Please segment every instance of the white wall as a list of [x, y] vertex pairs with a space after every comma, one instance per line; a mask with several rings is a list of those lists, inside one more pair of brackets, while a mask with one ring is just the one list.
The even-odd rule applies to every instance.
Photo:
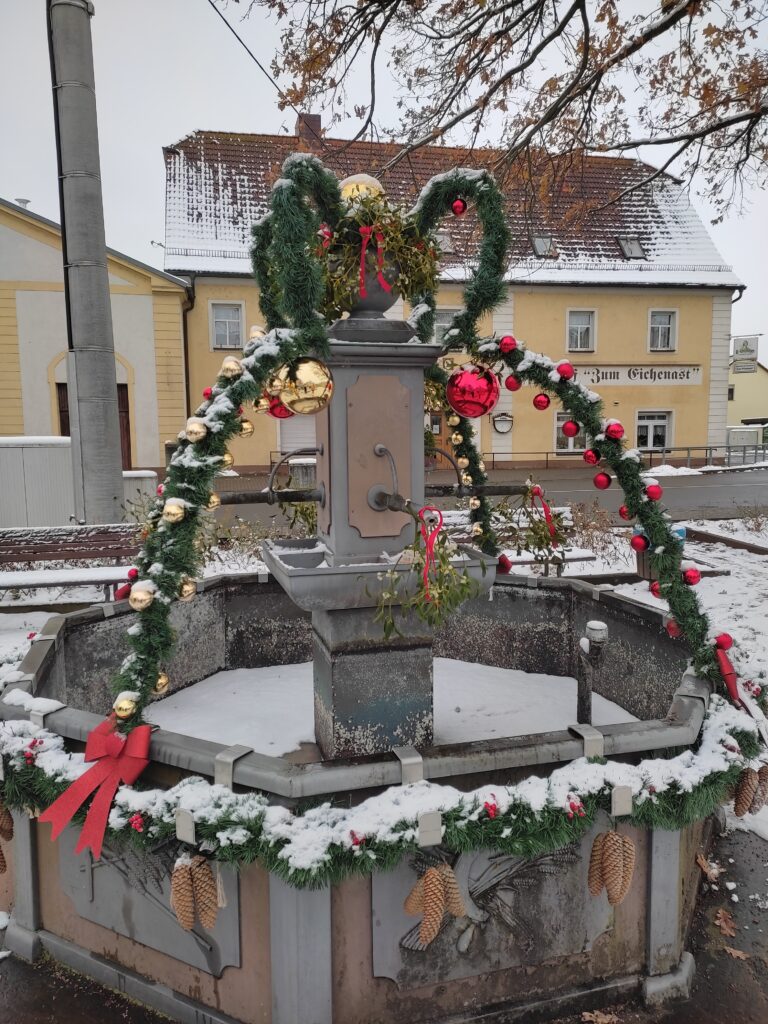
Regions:
[[726, 441], [726, 429], [728, 417], [727, 393], [729, 373], [729, 360], [731, 329], [731, 294], [725, 291], [714, 293], [712, 303], [712, 330], [710, 371], [708, 437], [708, 445], [724, 445]]

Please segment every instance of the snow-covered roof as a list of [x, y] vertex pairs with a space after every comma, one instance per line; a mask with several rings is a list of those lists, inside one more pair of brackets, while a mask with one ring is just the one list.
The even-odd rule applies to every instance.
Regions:
[[[685, 191], [676, 180], [666, 174], [638, 187], [653, 171], [639, 160], [585, 155], [556, 177], [557, 185], [541, 196], [532, 214], [521, 184], [509, 176], [503, 186], [513, 239], [508, 280], [521, 283], [738, 288], [742, 284], [720, 255]], [[272, 185], [287, 155], [308, 147], [299, 137], [198, 131], [164, 150], [166, 169], [166, 270], [178, 273], [250, 275], [249, 249], [251, 225], [267, 212]], [[391, 199], [410, 206], [430, 177], [458, 166], [490, 167], [499, 159], [499, 151], [430, 146], [417, 150], [387, 173], [378, 175]], [[319, 156], [341, 179], [353, 173], [373, 173], [399, 150], [394, 144], [325, 139]], [[480, 232], [472, 209], [466, 217], [448, 222], [455, 252], [445, 254], [441, 275], [444, 280], [464, 280], [471, 271]], [[551, 236], [554, 256], [538, 258], [533, 250], [532, 236]], [[628, 238], [641, 244], [642, 258], [626, 258], [619, 239]]]

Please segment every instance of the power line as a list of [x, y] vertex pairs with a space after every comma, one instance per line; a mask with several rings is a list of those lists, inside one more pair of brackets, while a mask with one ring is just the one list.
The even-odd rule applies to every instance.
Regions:
[[[275, 79], [260, 61], [217, 6], [214, 0], [207, 0], [208, 4], [215, 12], [276, 90], [279, 96], [296, 114], [298, 118], [302, 118], [301, 112], [288, 100]], [[321, 135], [317, 133], [310, 123], [304, 119], [303, 124], [316, 138], [324, 150], [328, 151], [328, 147]]]

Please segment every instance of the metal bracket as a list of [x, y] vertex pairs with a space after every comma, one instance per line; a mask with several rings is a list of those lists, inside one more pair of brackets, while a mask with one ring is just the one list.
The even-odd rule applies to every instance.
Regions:
[[440, 811], [422, 813], [418, 819], [418, 829], [417, 840], [419, 847], [438, 846], [442, 841], [442, 815]]
[[60, 703], [58, 707], [46, 711], [30, 710], [29, 715], [29, 722], [38, 728], [45, 728], [45, 720], [47, 716], [56, 712], [66, 707], [65, 703]]
[[195, 823], [192, 814], [188, 810], [180, 808], [176, 808], [174, 817], [175, 821], [176, 837], [179, 841], [187, 843], [191, 845], [196, 845], [196, 836]]
[[569, 731], [582, 738], [584, 742], [584, 747], [583, 756], [588, 758], [604, 756], [604, 736], [599, 730], [590, 725], [582, 724], [569, 725]]
[[237, 760], [252, 752], [253, 748], [242, 745], [234, 745], [223, 750], [214, 757], [214, 783], [232, 789], [233, 787], [234, 766]]
[[411, 746], [403, 746], [401, 747], [393, 747], [392, 751], [401, 763], [401, 784], [405, 785], [416, 782], [423, 781], [424, 777], [423, 764], [423, 758], [415, 747]]
[[611, 795], [611, 817], [627, 816], [632, 814], [633, 806], [633, 797], [631, 787], [626, 785], [617, 785], [613, 787]]

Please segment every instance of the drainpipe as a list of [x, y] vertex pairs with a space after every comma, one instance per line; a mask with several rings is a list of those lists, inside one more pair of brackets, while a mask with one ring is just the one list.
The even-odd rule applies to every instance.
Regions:
[[182, 327], [183, 331], [184, 383], [185, 387], [186, 417], [192, 416], [191, 388], [189, 366], [189, 348], [188, 319], [187, 314], [195, 308], [196, 295], [195, 290], [196, 276], [193, 272], [190, 276], [190, 284], [187, 290], [187, 299], [182, 307], [183, 315]]

